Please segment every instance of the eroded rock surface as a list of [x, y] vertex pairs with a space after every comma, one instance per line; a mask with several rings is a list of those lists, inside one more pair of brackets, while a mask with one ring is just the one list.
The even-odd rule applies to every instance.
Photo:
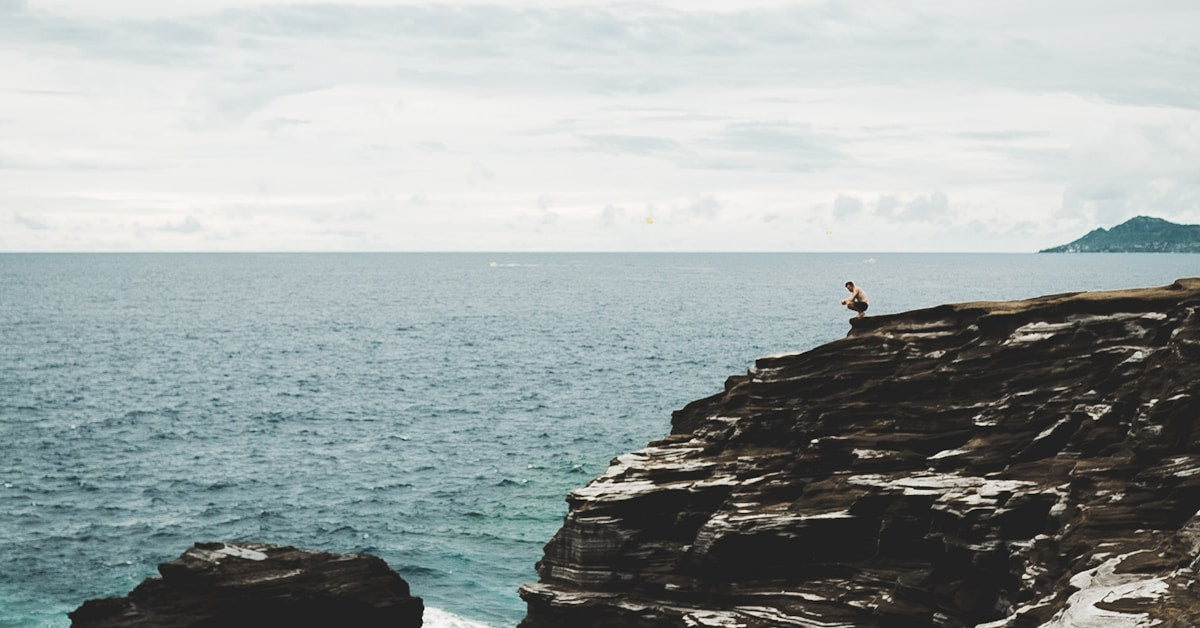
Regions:
[[90, 600], [70, 614], [74, 628], [139, 627], [178, 627], [349, 626], [402, 628], [422, 626], [423, 600], [411, 596], [408, 584], [377, 557], [355, 554], [336, 554], [254, 543], [198, 543], [171, 562], [159, 564], [160, 577], [145, 580], [126, 597]]
[[723, 392], [676, 411], [670, 436], [615, 459], [604, 475], [568, 495], [569, 513], [538, 564], [539, 582], [521, 587], [529, 611], [522, 627], [579, 626], [1073, 626], [1200, 625], [1200, 602], [1195, 583], [1200, 531], [1200, 279], [1186, 279], [1164, 288], [1058, 295], [1023, 301], [965, 303], [855, 321], [848, 337], [802, 354], [759, 359], [747, 375], [729, 378]]

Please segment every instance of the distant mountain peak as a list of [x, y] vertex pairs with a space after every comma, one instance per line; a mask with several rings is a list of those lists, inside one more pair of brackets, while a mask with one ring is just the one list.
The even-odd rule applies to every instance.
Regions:
[[1155, 217], [1139, 215], [1107, 230], [1103, 228], [1096, 228], [1073, 242], [1039, 251], [1044, 253], [1107, 252], [1155, 252], [1178, 253], [1200, 253], [1200, 225], [1187, 225], [1179, 224]]
[[1170, 222], [1166, 220], [1159, 218], [1147, 216], [1136, 216], [1119, 225], [1112, 228], [1109, 232], [1130, 231], [1142, 231], [1150, 229], [1169, 229], [1173, 227], [1181, 227], [1186, 226]]

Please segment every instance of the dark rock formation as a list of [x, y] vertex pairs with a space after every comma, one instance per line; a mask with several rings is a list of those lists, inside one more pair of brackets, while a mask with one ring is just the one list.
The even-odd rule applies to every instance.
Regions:
[[198, 543], [171, 562], [159, 564], [160, 578], [146, 579], [126, 597], [90, 600], [70, 614], [73, 627], [183, 627], [341, 626], [402, 628], [422, 626], [423, 600], [410, 596], [408, 584], [377, 557], [354, 554], [335, 554], [253, 543]]
[[618, 456], [602, 476], [568, 495], [569, 512], [538, 564], [539, 582], [520, 589], [529, 609], [522, 627], [659, 626], [933, 626], [1200, 625], [1200, 597], [1195, 586], [1200, 536], [1200, 279], [1186, 279], [1164, 288], [1058, 295], [1023, 301], [967, 303], [853, 321], [850, 336], [802, 354], [759, 359], [747, 375], [730, 377], [723, 392], [674, 413], [672, 434], [636, 452]]
[[1151, 252], [1200, 253], [1200, 225], [1183, 225], [1152, 217], [1138, 216], [1108, 230], [1098, 228], [1070, 243], [1042, 250], [1043, 253], [1114, 252]]

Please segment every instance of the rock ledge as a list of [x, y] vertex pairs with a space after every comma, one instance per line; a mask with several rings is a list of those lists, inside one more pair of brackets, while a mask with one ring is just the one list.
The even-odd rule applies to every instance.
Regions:
[[759, 359], [747, 375], [728, 378], [724, 391], [675, 412], [670, 436], [615, 459], [604, 474], [568, 496], [569, 512], [538, 565], [539, 582], [521, 587], [529, 611], [521, 627], [780, 626], [1200, 626], [1200, 596], [1196, 592], [1200, 531], [1200, 279], [1183, 279], [1163, 288], [1057, 295], [1022, 301], [965, 303], [854, 321], [850, 336], [802, 354]]

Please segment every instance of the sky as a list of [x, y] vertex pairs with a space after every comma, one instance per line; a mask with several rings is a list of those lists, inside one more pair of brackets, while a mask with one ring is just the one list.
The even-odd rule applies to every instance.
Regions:
[[1200, 224], [1200, 3], [1194, 0], [646, 1], [449, 2], [241, 0], [0, 0], [0, 251], [1036, 251], [1142, 214]]

